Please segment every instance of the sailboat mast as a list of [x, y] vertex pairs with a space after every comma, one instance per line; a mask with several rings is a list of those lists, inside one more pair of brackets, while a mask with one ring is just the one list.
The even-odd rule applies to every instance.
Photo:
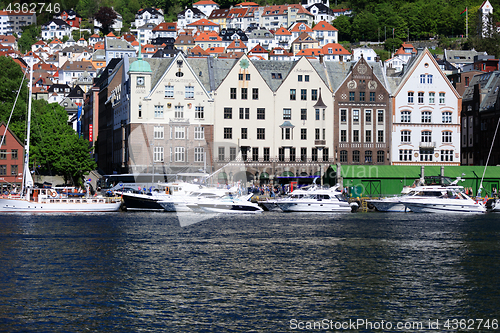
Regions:
[[25, 156], [24, 162], [23, 173], [22, 193], [24, 193], [25, 187], [30, 187], [33, 185], [32, 178], [30, 174], [29, 165], [29, 158], [30, 136], [31, 119], [32, 99], [32, 95], [33, 67], [34, 59], [32, 56], [29, 61], [30, 61], [30, 75], [28, 83], [29, 97], [28, 104], [27, 127], [27, 135], [26, 139], [25, 152], [24, 156]]

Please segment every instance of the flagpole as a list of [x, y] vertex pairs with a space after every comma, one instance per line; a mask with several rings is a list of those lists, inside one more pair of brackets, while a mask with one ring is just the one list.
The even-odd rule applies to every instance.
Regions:
[[466, 40], [468, 37], [468, 9], [466, 6]]

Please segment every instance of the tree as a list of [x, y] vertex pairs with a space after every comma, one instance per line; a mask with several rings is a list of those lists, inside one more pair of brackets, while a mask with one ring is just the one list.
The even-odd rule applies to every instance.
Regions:
[[0, 122], [7, 123], [9, 119], [19, 87], [21, 91], [14, 109], [9, 127], [20, 140], [24, 141], [25, 137], [26, 128], [25, 124], [26, 120], [27, 103], [26, 102], [28, 98], [27, 79], [25, 79], [22, 87], [20, 87], [23, 76], [23, 71], [20, 66], [9, 57], [0, 57], [0, 68], [3, 68], [0, 72]]
[[63, 175], [66, 181], [70, 181], [76, 185], [80, 185], [83, 175], [95, 169], [97, 165], [90, 155], [91, 149], [87, 141], [82, 138], [79, 138], [77, 133], [67, 124], [68, 115], [65, 109], [56, 103], [49, 104], [43, 100], [35, 100], [33, 106], [31, 131], [30, 162], [36, 165], [42, 173], [56, 174]]
[[76, 10], [83, 18], [87, 18], [88, 19], [93, 17], [96, 12], [97, 14], [98, 8], [99, 10], [99, 5], [98, 1], [92, 0], [79, 0], [77, 7], [76, 5]]
[[364, 11], [355, 16], [353, 20], [352, 29], [352, 35], [355, 40], [366, 41], [372, 40], [373, 41], [377, 40], [378, 34], [378, 26], [379, 28], [377, 17], [373, 13]]
[[114, 23], [117, 17], [116, 13], [115, 12], [112, 8], [108, 7], [101, 7], [94, 17], [102, 26], [102, 31], [104, 35], [106, 35], [110, 32], [110, 28]]
[[38, 40], [38, 36], [40, 36], [41, 32], [41, 27], [34, 24], [31, 25], [22, 27], [22, 35], [19, 39], [18, 42], [18, 46], [21, 52], [25, 53], [30, 50], [31, 50], [31, 45], [37, 42]]
[[332, 23], [333, 26], [338, 29], [338, 37], [339, 41], [342, 40], [353, 41], [351, 33], [351, 23], [350, 18], [344, 15], [339, 15]]

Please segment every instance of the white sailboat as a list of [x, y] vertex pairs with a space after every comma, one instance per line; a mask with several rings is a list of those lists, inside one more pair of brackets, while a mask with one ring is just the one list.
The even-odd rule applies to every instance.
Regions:
[[0, 213], [24, 212], [43, 213], [82, 212], [105, 212], [118, 211], [121, 205], [121, 199], [106, 198], [101, 196], [99, 197], [89, 197], [89, 191], [87, 191], [87, 196], [80, 196], [76, 193], [72, 192], [48, 188], [35, 188], [34, 183], [29, 168], [29, 156], [30, 134], [31, 119], [32, 91], [33, 59], [30, 60], [30, 79], [28, 83], [29, 89], [28, 114], [27, 121], [27, 137], [25, 147], [25, 154], [23, 172], [22, 190], [19, 196], [0, 197]]

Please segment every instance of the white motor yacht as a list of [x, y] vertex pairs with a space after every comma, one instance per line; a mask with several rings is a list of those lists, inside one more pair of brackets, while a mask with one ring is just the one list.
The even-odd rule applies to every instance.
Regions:
[[220, 213], [260, 213], [264, 210], [256, 203], [249, 201], [254, 194], [249, 194], [243, 197], [238, 197], [228, 196], [221, 198], [216, 198], [200, 200], [196, 202], [187, 204], [187, 206], [193, 211], [197, 212]]
[[340, 191], [336, 187], [331, 189], [317, 189], [311, 190], [307, 196], [300, 198], [288, 198], [277, 201], [277, 204], [280, 209], [285, 212], [350, 212], [357, 207], [356, 203], [349, 203]]
[[370, 209], [374, 207], [377, 211], [382, 212], [405, 212], [410, 210], [402, 204], [400, 201], [413, 194], [414, 188], [406, 187], [402, 189], [402, 194], [398, 196], [389, 197], [385, 197], [377, 199], [370, 199], [366, 201]]
[[477, 202], [468, 196], [465, 192], [463, 186], [447, 186], [433, 185], [431, 186], [419, 186], [415, 188], [412, 195], [401, 199], [401, 203], [412, 211], [418, 213], [482, 213], [486, 212], [486, 208], [481, 202]]

